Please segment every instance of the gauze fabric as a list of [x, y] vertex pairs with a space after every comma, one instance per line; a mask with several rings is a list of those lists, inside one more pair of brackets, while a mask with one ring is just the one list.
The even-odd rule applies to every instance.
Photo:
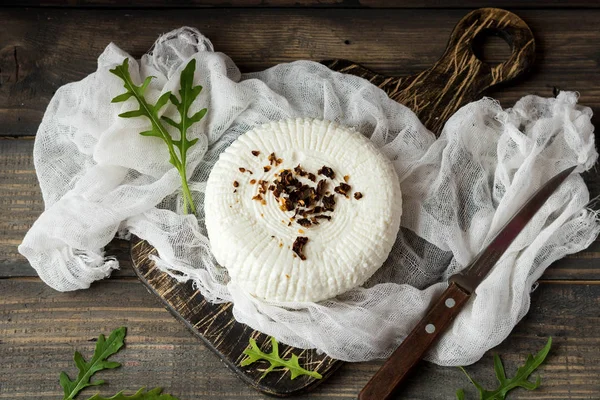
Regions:
[[[115, 235], [136, 234], [158, 249], [157, 265], [180, 281], [191, 280], [210, 302], [233, 302], [234, 318], [287, 344], [305, 348], [315, 348], [341, 360], [362, 361], [389, 356], [447, 286], [446, 279], [466, 266], [507, 220], [541, 184], [565, 168], [577, 165], [577, 173], [590, 169], [597, 159], [590, 108], [578, 106], [576, 93], [562, 92], [557, 98], [525, 97], [505, 111], [496, 101], [486, 98], [464, 106], [449, 119], [437, 141], [410, 109], [389, 99], [383, 91], [361, 78], [335, 72], [315, 62], [301, 61], [279, 65], [262, 72], [242, 75], [229, 57], [214, 51], [210, 42], [195, 29], [183, 28], [161, 36], [149, 54], [138, 61], [111, 43], [99, 58], [97, 71], [79, 82], [62, 86], [51, 100], [35, 139], [34, 160], [46, 209], [29, 231], [19, 249], [47, 284], [60, 291], [83, 289], [118, 267], [118, 262], [102, 250]], [[372, 140], [393, 161], [400, 180], [403, 198], [402, 228], [386, 264], [363, 286], [321, 303], [271, 303], [249, 296], [229, 281], [226, 270], [214, 262], [204, 224], [203, 195], [207, 178], [220, 153], [240, 135], [258, 124], [295, 117], [321, 118], [355, 128]], [[521, 233], [438, 344], [430, 352], [427, 359], [440, 365], [465, 365], [475, 362], [489, 349], [500, 343], [529, 309], [531, 287], [553, 261], [588, 247], [600, 230], [595, 213], [585, 208], [589, 194], [580, 174], [571, 175]], [[150, 125], [145, 118], [122, 119], [117, 114], [137, 108], [134, 100], [113, 105], [110, 99], [124, 92], [122, 81], [108, 71], [130, 57], [130, 73], [138, 85], [147, 76], [155, 76], [146, 95], [153, 102], [165, 91], [178, 92], [180, 71], [192, 57], [198, 62], [194, 80], [204, 88], [189, 113], [208, 107], [206, 118], [191, 127], [187, 137], [201, 139], [188, 153], [188, 171], [199, 215], [182, 215], [179, 175], [169, 162], [166, 146], [158, 139], [138, 135]], [[171, 104], [161, 111], [177, 120], [176, 111]]]

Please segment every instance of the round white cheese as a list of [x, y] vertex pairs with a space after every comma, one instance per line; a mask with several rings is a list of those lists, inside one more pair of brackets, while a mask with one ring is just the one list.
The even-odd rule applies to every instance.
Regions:
[[[221, 154], [208, 179], [205, 197], [205, 220], [212, 251], [217, 261], [228, 270], [231, 279], [251, 295], [270, 301], [295, 302], [315, 302], [336, 296], [365, 282], [383, 263], [391, 250], [399, 228], [402, 205], [399, 181], [391, 162], [362, 134], [328, 121], [297, 119], [274, 122], [257, 127], [242, 135]], [[316, 174], [316, 182], [324, 178], [327, 183], [326, 190], [335, 196], [334, 210], [321, 214], [331, 216], [331, 220], [317, 219], [318, 224], [303, 227], [297, 222], [302, 217], [281, 208], [272, 186], [284, 169], [294, 170], [299, 164], [305, 172]], [[294, 243], [298, 237], [308, 238], [300, 256], [294, 250]], [[336, 178], [330, 179], [316, 173], [324, 166], [331, 168]], [[333, 190], [346, 180], [351, 189], [345, 196]], [[271, 189], [260, 195], [260, 181], [266, 181]], [[304, 184], [316, 186], [310, 179], [296, 176]], [[268, 159], [273, 152], [278, 160]]]

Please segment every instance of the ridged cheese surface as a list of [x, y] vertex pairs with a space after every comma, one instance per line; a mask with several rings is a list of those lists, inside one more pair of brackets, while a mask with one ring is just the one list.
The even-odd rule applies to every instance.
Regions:
[[[361, 134], [328, 121], [298, 119], [275, 122], [257, 127], [242, 135], [223, 152], [212, 170], [207, 184], [205, 202], [206, 225], [213, 254], [218, 262], [227, 269], [232, 280], [251, 295], [271, 301], [314, 302], [334, 297], [365, 282], [383, 263], [391, 250], [399, 228], [401, 213], [401, 195], [398, 178], [390, 161], [380, 153], [368, 139]], [[277, 199], [269, 190], [264, 196], [266, 203], [252, 199], [257, 193], [258, 185], [250, 183], [251, 179], [273, 181], [276, 173], [284, 169], [292, 169], [300, 164], [304, 170], [316, 173], [323, 165], [332, 168], [336, 175], [328, 190], [333, 193], [333, 188], [347, 176], [352, 189], [349, 198], [336, 194], [336, 205], [330, 221], [320, 220], [319, 224], [305, 228], [290, 220], [294, 213], [280, 209]], [[301, 260], [291, 249], [298, 236], [309, 237], [304, 250], [305, 260]], [[264, 173], [264, 166], [269, 165], [268, 155], [274, 153], [283, 162]], [[359, 191], [363, 197], [358, 200], [352, 196]], [[240, 167], [247, 170], [240, 173]]]

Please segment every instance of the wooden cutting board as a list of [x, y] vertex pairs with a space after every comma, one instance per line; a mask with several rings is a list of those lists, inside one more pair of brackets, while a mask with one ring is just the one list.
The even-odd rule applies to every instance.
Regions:
[[[350, 61], [344, 60], [323, 61], [325, 65], [337, 71], [361, 76], [381, 88], [393, 99], [411, 108], [428, 128], [438, 135], [446, 120], [464, 104], [481, 98], [483, 92], [490, 87], [510, 80], [521, 74], [533, 64], [535, 53], [535, 43], [531, 30], [518, 16], [504, 10], [485, 8], [470, 12], [457, 25], [453, 31], [444, 54], [432, 67], [418, 74], [406, 77], [397, 77], [381, 75]], [[343, 363], [312, 350], [303, 350], [280, 344], [280, 354], [288, 359], [292, 352], [299, 357], [300, 365], [317, 371], [323, 375], [323, 380], [305, 376], [290, 380], [289, 372], [274, 372], [261, 379], [261, 375], [268, 364], [260, 362], [247, 367], [239, 367], [240, 361], [244, 358], [243, 351], [248, 345], [250, 338], [254, 338], [263, 350], [270, 351], [269, 337], [238, 322], [232, 316], [232, 303], [214, 305], [206, 301], [190, 282], [180, 283], [155, 267], [148, 255], [158, 253], [149, 243], [135, 236], [131, 241], [131, 255], [135, 272], [148, 289], [159, 297], [171, 313], [185, 325], [222, 359], [224, 363], [252, 387], [269, 394], [282, 397], [306, 392], [326, 380]], [[512, 46], [512, 53], [508, 60], [493, 67], [479, 60], [474, 53], [473, 45], [478, 37], [489, 34], [501, 36]]]

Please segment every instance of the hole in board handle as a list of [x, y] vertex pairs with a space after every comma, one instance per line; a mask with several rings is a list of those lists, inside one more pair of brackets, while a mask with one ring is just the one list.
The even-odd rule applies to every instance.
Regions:
[[487, 64], [491, 67], [501, 64], [509, 59], [513, 52], [513, 41], [511, 36], [504, 31], [497, 29], [484, 29], [476, 35], [471, 44], [471, 48], [476, 57], [481, 61]]

